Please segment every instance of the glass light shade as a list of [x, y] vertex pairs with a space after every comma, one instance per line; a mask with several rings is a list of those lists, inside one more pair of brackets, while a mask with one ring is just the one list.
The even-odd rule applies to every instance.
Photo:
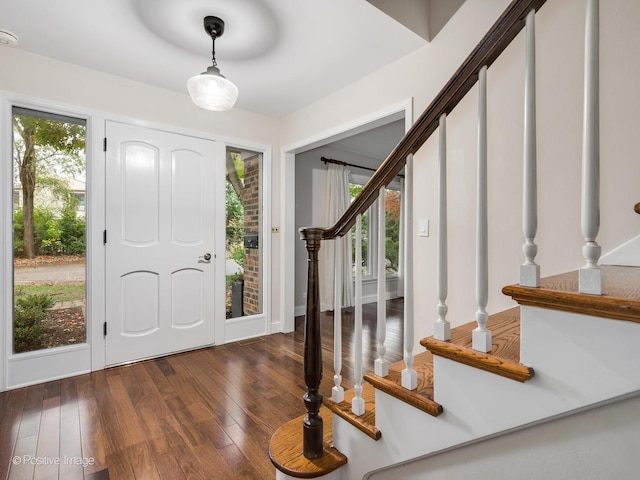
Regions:
[[193, 102], [198, 106], [204, 109], [216, 111], [223, 111], [231, 109], [236, 102], [238, 95], [238, 88], [230, 81], [222, 75], [217, 67], [210, 66], [207, 71], [190, 78], [187, 83], [187, 88]]

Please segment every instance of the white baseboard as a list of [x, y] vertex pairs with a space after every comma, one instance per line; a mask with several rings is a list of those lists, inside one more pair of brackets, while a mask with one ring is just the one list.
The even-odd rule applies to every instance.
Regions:
[[[306, 305], [299, 305], [294, 307], [294, 314], [297, 318], [297, 316], [304, 316], [306, 313]], [[373, 303], [377, 302], [377, 294], [373, 294], [371, 295], [363, 296], [363, 305], [366, 304]], [[393, 299], [398, 298], [398, 295], [394, 292], [386, 292], [385, 297], [387, 301]]]
[[247, 339], [268, 334], [266, 317], [263, 313], [255, 316], [243, 317], [236, 319], [227, 319], [225, 322], [224, 339], [224, 343], [228, 343]]

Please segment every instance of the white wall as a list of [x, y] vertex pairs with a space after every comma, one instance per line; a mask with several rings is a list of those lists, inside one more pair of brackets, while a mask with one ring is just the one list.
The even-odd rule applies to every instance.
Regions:
[[[538, 106], [539, 209], [538, 258], [543, 276], [582, 266], [580, 216], [580, 186], [583, 47], [585, 4], [583, 0], [549, 0], [537, 15], [537, 47], [539, 77]], [[640, 17], [640, 2], [612, 0], [601, 3], [601, 96], [602, 224], [598, 240], [605, 252], [637, 234], [640, 227], [640, 220], [631, 209], [638, 200], [640, 135], [640, 100], [635, 79], [640, 75], [640, 63], [635, 61], [640, 35], [636, 25]], [[283, 126], [283, 144], [289, 144], [358, 117], [409, 96], [413, 96], [416, 116], [422, 111], [506, 6], [508, 1], [467, 0], [434, 41], [420, 50], [326, 98], [285, 118]], [[516, 283], [522, 243], [520, 204], [521, 191], [523, 59], [524, 42], [522, 33], [489, 71], [489, 125], [490, 289], [489, 312], [498, 311], [512, 304], [499, 291], [505, 284]], [[474, 295], [474, 228], [477, 95], [474, 88], [449, 118], [449, 207], [450, 261], [449, 318], [454, 325], [472, 321], [476, 310]], [[431, 218], [432, 234], [427, 238], [414, 238], [416, 340], [431, 333], [437, 301], [435, 291], [435, 243], [437, 227], [436, 178], [437, 135], [416, 154], [415, 161], [414, 218]]]
[[209, 133], [221, 137], [247, 140], [276, 146], [279, 138], [279, 120], [236, 109], [225, 112], [211, 112], [198, 108], [191, 102], [187, 92], [181, 93], [151, 86], [112, 75], [11, 48], [1, 48], [0, 55], [2, 70], [0, 77], [0, 90], [11, 92], [73, 106], [77, 106], [167, 125]]
[[298, 232], [301, 227], [314, 226], [324, 226], [324, 194], [326, 186], [326, 173], [325, 166], [319, 159], [324, 155], [330, 156], [332, 154], [316, 151], [321, 149], [312, 150], [295, 156], [295, 182], [296, 186], [295, 197], [295, 230], [296, 234], [295, 247], [295, 290], [294, 294], [296, 315], [299, 315], [306, 302], [307, 278], [307, 255], [304, 241], [300, 240]]
[[367, 476], [371, 480], [436, 480], [473, 478], [477, 480], [490, 479], [537, 479], [560, 480], [570, 479], [597, 480], [608, 478], [625, 479], [637, 478], [640, 467], [640, 459], [635, 448], [640, 444], [640, 397], [636, 397], [482, 442]]
[[319, 101], [283, 118], [283, 145], [295, 144], [302, 139], [312, 138], [318, 132], [330, 131], [335, 125], [347, 124], [356, 118], [364, 117], [371, 113], [402, 101], [407, 98], [414, 97], [414, 111], [417, 115], [422, 112], [506, 7], [508, 0], [467, 0], [460, 8], [449, 23], [431, 43], [382, 69], [326, 97]]

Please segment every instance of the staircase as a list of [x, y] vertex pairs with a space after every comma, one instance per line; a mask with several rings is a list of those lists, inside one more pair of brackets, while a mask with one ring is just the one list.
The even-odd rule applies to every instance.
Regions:
[[[281, 427], [272, 438], [269, 455], [277, 470], [277, 478], [373, 479], [428, 478], [421, 475], [432, 456], [640, 395], [640, 324], [640, 257], [640, 237], [602, 258], [627, 260], [621, 265], [600, 265], [600, 248], [595, 240], [599, 230], [598, 35], [598, 0], [586, 0], [585, 93], [582, 225], [585, 265], [576, 271], [542, 278], [536, 261], [537, 199], [535, 138], [535, 13], [546, 1], [515, 0], [397, 146], [335, 226], [328, 228], [307, 228], [300, 232], [310, 254], [305, 329], [305, 402], [308, 414]], [[479, 113], [476, 281], [477, 311], [475, 321], [451, 328], [447, 315], [447, 215], [446, 148], [439, 149], [439, 183], [437, 313], [433, 336], [419, 340], [426, 351], [413, 355], [412, 259], [406, 258], [405, 329], [405, 353], [403, 361], [361, 376], [357, 351], [355, 360], [356, 386], [342, 395], [340, 388], [342, 360], [336, 360], [334, 397], [323, 398], [318, 389], [322, 377], [318, 291], [318, 251], [322, 242], [345, 235], [398, 172], [404, 168], [409, 188], [405, 210], [408, 226], [411, 222], [412, 157], [435, 130], [439, 132], [441, 145], [446, 145], [446, 118], [475, 83], [479, 82]], [[518, 284], [504, 287], [502, 291], [519, 305], [492, 315], [486, 313], [488, 291], [486, 122], [486, 71], [526, 23], [527, 29], [523, 203], [524, 258]], [[378, 343], [379, 363], [384, 363], [384, 333]], [[411, 231], [407, 226], [405, 252], [412, 252]], [[628, 420], [640, 430], [638, 415]], [[358, 331], [358, 301], [356, 297], [356, 336]], [[399, 476], [401, 471], [411, 471], [406, 477]], [[356, 250], [362, 244], [356, 237]]]
[[[540, 288], [507, 286], [502, 290], [522, 305], [491, 316], [487, 325], [494, 335], [492, 350], [484, 355], [471, 349], [471, 332], [476, 322], [453, 328], [448, 343], [428, 336], [419, 342], [429, 350], [417, 355], [415, 365], [419, 378], [418, 391], [408, 391], [400, 385], [399, 370], [405, 367], [403, 361], [391, 366], [389, 377], [381, 378], [371, 373], [366, 375], [365, 394], [367, 414], [355, 417], [350, 411], [352, 391], [348, 392], [344, 403], [336, 404], [325, 398], [323, 415], [331, 427], [330, 413], [337, 416], [326, 437], [326, 445], [334, 445], [326, 459], [327, 465], [312, 461], [307, 461], [307, 469], [292, 467], [285, 473], [294, 478], [334, 478], [326, 475], [337, 467], [342, 479], [361, 478], [368, 472], [432, 455], [449, 449], [550, 421], [640, 393], [640, 352], [637, 348], [640, 330], [640, 267], [603, 266], [606, 291], [599, 297], [580, 295], [577, 290], [577, 271], [542, 279]], [[291, 421], [273, 436], [271, 448], [272, 460], [279, 465], [290, 464], [289, 457], [304, 458], [300, 453], [300, 443], [290, 442], [292, 431], [301, 433], [300, 418]], [[276, 444], [281, 441], [294, 448], [294, 452], [278, 452]], [[385, 418], [376, 418], [376, 412], [382, 412]], [[593, 331], [607, 333], [596, 336]]]

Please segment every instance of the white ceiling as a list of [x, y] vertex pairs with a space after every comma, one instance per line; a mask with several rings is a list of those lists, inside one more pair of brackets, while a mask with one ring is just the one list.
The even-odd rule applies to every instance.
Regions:
[[211, 41], [204, 31], [201, 20], [208, 14], [222, 17], [226, 24], [225, 34], [216, 41], [216, 55], [221, 72], [236, 84], [241, 91], [236, 108], [276, 117], [286, 115], [323, 97], [425, 45], [425, 40], [364, 0], [15, 0], [0, 0], [0, 28], [13, 32], [20, 39], [17, 48], [149, 84], [185, 93], [187, 78], [205, 70], [211, 63]]
[[405, 132], [405, 121], [402, 119], [348, 137], [329, 144], [329, 146], [343, 151], [360, 155], [379, 160], [381, 164], [391, 152], [396, 145], [403, 137]]

